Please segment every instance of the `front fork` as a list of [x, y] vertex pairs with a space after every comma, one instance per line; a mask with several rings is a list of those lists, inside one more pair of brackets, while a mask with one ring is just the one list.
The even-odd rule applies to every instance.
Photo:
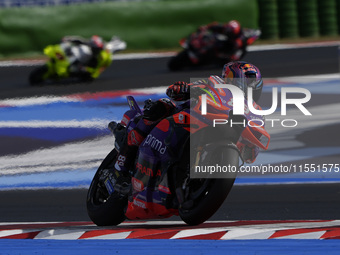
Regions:
[[[112, 163], [112, 167], [113, 171], [110, 171], [110, 173], [105, 179], [104, 183], [106, 188], [110, 195], [115, 191], [121, 194], [121, 196], [125, 196], [129, 194], [131, 189], [131, 185], [130, 181], [126, 181], [128, 180], [130, 175], [117, 170], [114, 166], [116, 160], [116, 157]], [[121, 124], [113, 121], [108, 124], [108, 129], [112, 132], [115, 138], [115, 149], [119, 154], [121, 150], [127, 143], [127, 128]]]

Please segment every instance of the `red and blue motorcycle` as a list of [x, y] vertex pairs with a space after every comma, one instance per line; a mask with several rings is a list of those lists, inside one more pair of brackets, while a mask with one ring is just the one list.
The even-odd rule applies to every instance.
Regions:
[[[190, 225], [197, 225], [209, 219], [220, 207], [230, 192], [237, 174], [237, 170], [224, 173], [223, 178], [214, 178], [214, 175], [207, 173], [194, 177], [193, 174], [198, 165], [213, 165], [227, 166], [231, 169], [239, 169], [240, 153], [236, 145], [241, 136], [246, 136], [248, 141], [259, 148], [267, 150], [270, 137], [263, 127], [254, 125], [244, 127], [236, 125], [232, 126], [222, 125], [215, 128], [212, 124], [214, 119], [233, 119], [239, 123], [241, 117], [247, 121], [257, 119], [263, 120], [262, 116], [255, 115], [248, 111], [243, 115], [233, 115], [232, 98], [230, 91], [218, 89], [219, 93], [212, 87], [208, 94], [215, 96], [214, 100], [207, 100], [208, 115], [201, 115], [202, 96], [195, 97], [178, 105], [176, 113], [171, 116], [160, 121], [150, 133], [138, 149], [133, 168], [130, 172], [131, 180], [127, 182], [125, 191], [114, 189], [117, 177], [114, 167], [121, 143], [124, 139], [116, 139], [114, 148], [103, 161], [96, 172], [88, 191], [87, 200], [87, 208], [88, 214], [92, 221], [99, 226], [112, 225], [118, 225], [126, 219], [132, 220], [165, 218], [175, 215], [179, 215], [183, 221]], [[137, 117], [143, 113], [132, 96], [127, 97], [130, 108]], [[122, 130], [126, 133], [133, 129], [135, 124], [132, 118]]]

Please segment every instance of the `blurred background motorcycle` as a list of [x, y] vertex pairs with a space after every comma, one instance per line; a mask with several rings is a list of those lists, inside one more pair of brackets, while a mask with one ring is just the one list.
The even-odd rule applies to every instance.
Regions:
[[227, 23], [223, 24], [215, 22], [200, 27], [193, 33], [189, 35], [189, 37], [181, 39], [180, 44], [184, 49], [175, 56], [170, 59], [168, 63], [168, 68], [173, 71], [177, 71], [186, 67], [194, 67], [210, 65], [219, 65], [221, 66], [228, 62], [242, 59], [245, 55], [247, 51], [247, 46], [252, 44], [261, 36], [261, 31], [257, 29], [241, 28], [240, 22], [233, 20]]
[[48, 58], [46, 63], [36, 68], [30, 73], [29, 81], [32, 86], [56, 83], [64, 83], [89, 82], [99, 77], [99, 76], [112, 62], [113, 54], [119, 51], [126, 49], [126, 42], [122, 41], [119, 37], [113, 36], [109, 42], [105, 42], [101, 37], [95, 35], [88, 39], [77, 36], [66, 36], [62, 39], [60, 44], [50, 45], [44, 48], [44, 53]]

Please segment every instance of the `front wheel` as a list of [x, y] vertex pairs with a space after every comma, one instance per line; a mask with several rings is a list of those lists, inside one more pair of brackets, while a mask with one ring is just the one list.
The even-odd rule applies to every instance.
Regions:
[[[197, 225], [202, 223], [209, 219], [221, 206], [228, 195], [232, 187], [235, 180], [236, 174], [232, 174], [232, 176], [228, 176], [228, 178], [212, 179], [209, 178], [193, 179], [188, 178], [184, 181], [186, 184], [185, 190], [183, 190], [183, 194], [185, 194], [185, 201], [179, 209], [179, 215], [184, 222], [190, 225]], [[235, 149], [228, 147], [224, 147], [213, 153], [214, 157], [214, 162], [218, 162], [219, 165], [228, 165], [238, 167], [239, 159], [239, 154]], [[189, 167], [185, 168], [189, 170]], [[176, 191], [179, 188], [178, 185]], [[183, 188], [183, 183], [181, 185]]]
[[45, 77], [48, 72], [48, 67], [46, 64], [38, 67], [37, 67], [30, 73], [29, 78], [30, 85], [34, 86], [41, 85], [42, 85], [45, 79]]
[[113, 189], [110, 179], [114, 178], [113, 176], [114, 172], [112, 172], [113, 166], [118, 153], [114, 148], [107, 156], [102, 163], [98, 169], [91, 183], [87, 196], [87, 211], [90, 218], [95, 224], [99, 226], [104, 226], [117, 225], [125, 220], [125, 209], [127, 205], [127, 198], [123, 196], [118, 192], [114, 191], [110, 193], [109, 191], [110, 187]]

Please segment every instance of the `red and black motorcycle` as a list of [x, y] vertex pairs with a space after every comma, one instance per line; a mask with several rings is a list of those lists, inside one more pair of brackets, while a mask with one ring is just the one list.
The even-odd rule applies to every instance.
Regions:
[[221, 34], [208, 32], [205, 30], [192, 33], [189, 37], [180, 40], [180, 44], [183, 50], [169, 60], [168, 67], [171, 71], [177, 71], [187, 67], [197, 67], [211, 65], [221, 66], [228, 62], [241, 60], [247, 52], [247, 47], [255, 42], [261, 36], [261, 31], [256, 29], [243, 28], [240, 40], [242, 40], [242, 46], [236, 48], [232, 38], [228, 38], [228, 36]]

